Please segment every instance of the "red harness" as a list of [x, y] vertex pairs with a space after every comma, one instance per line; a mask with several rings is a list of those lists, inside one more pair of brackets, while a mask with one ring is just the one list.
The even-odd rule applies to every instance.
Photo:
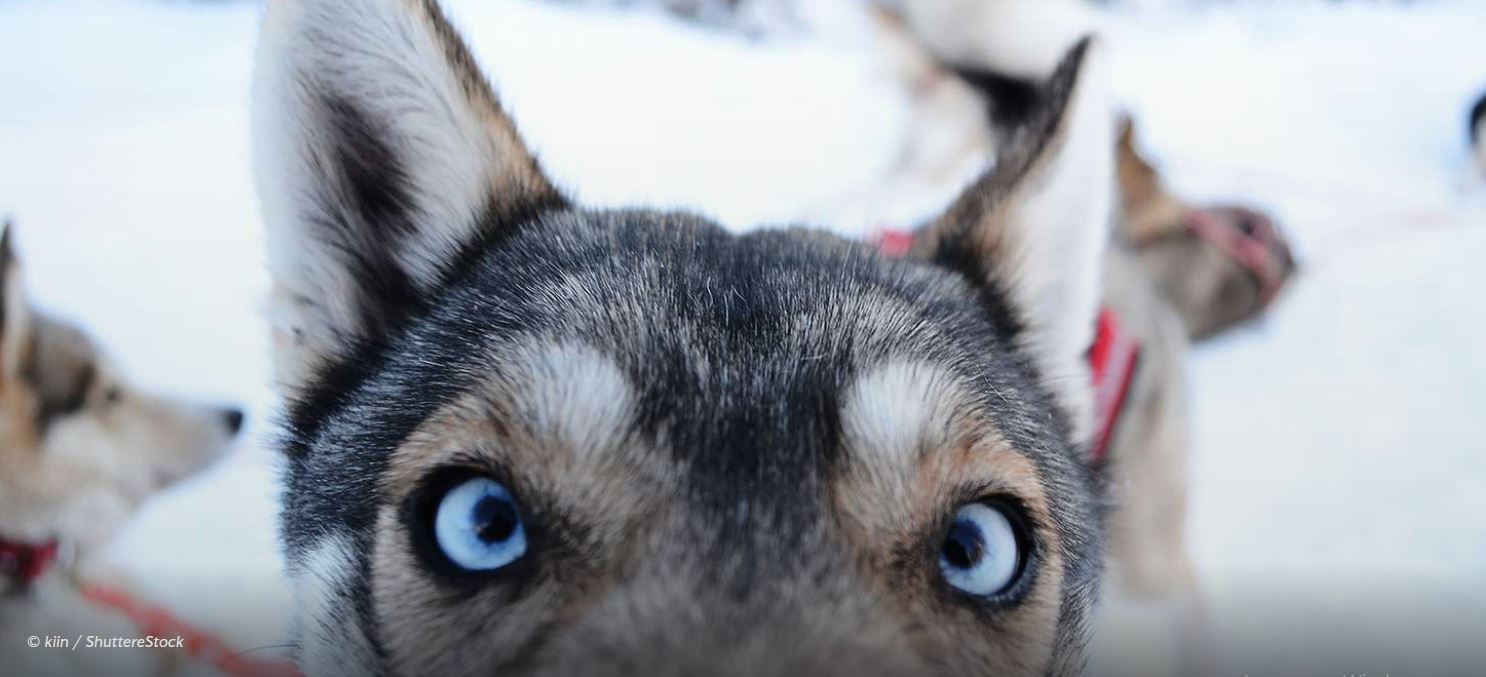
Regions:
[[58, 542], [52, 541], [40, 544], [24, 543], [0, 538], [0, 577], [10, 578], [19, 582], [22, 587], [28, 587], [46, 573], [58, 557]]
[[[1101, 464], [1107, 457], [1108, 447], [1123, 410], [1136, 370], [1140, 348], [1138, 341], [1123, 328], [1116, 315], [1108, 306], [1100, 309], [1096, 322], [1096, 334], [1087, 356], [1091, 370], [1097, 427], [1089, 449], [1089, 461]], [[874, 239], [880, 251], [889, 256], [904, 256], [911, 248], [914, 234], [906, 231], [886, 230], [877, 234]]]

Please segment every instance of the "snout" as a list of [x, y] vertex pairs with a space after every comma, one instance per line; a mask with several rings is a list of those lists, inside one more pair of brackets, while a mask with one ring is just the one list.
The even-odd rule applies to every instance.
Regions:
[[[807, 625], [782, 621], [759, 625], [756, 619], [730, 619], [730, 623], [694, 617], [686, 628], [675, 622], [658, 622], [646, 627], [632, 627], [622, 632], [607, 627], [574, 634], [558, 657], [544, 657], [540, 662], [547, 663], [536, 673], [552, 677], [580, 674], [613, 674], [676, 677], [705, 674], [720, 677], [788, 677], [813, 674], [822, 677], [916, 677], [943, 673], [917, 655], [900, 634], [869, 627], [857, 634], [829, 632], [832, 621], [822, 614]], [[853, 619], [836, 619], [845, 626], [857, 625]], [[625, 667], [614, 671], [616, 662]]]
[[140, 466], [148, 469], [151, 481], [147, 490], [156, 491], [166, 488], [205, 469], [225, 454], [246, 423], [246, 415], [242, 409], [234, 406], [204, 405], [139, 392], [128, 401], [129, 415], [120, 440], [124, 448], [138, 449]]
[[1287, 242], [1274, 222], [1269, 216], [1251, 208], [1235, 205], [1222, 205], [1192, 212], [1188, 217], [1190, 229], [1244, 269], [1259, 286], [1259, 298], [1255, 313], [1265, 308], [1295, 272], [1294, 260]]
[[1279, 268], [1283, 277], [1287, 277], [1294, 268], [1294, 259], [1287, 240], [1275, 222], [1269, 215], [1248, 207], [1235, 205], [1212, 207], [1211, 212], [1225, 222], [1252, 246], [1267, 253], [1273, 264]]

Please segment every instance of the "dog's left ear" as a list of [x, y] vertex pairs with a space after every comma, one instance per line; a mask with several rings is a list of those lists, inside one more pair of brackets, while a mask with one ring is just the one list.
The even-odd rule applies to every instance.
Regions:
[[14, 226], [8, 218], [0, 226], [0, 383], [7, 383], [20, 376], [21, 367], [30, 343], [30, 311], [21, 278], [21, 270], [14, 248]]
[[360, 346], [384, 341], [415, 314], [469, 248], [495, 241], [543, 211], [564, 206], [564, 200], [539, 168], [467, 50], [433, 0], [269, 0], [263, 18], [255, 72], [253, 124], [255, 164], [275, 286], [271, 312], [275, 327], [276, 381], [298, 389], [318, 371], [342, 362]]
[[1087, 441], [1092, 422], [1089, 374], [1084, 355], [1092, 342], [1099, 295], [1100, 261], [1108, 240], [1113, 184], [1113, 120], [1101, 47], [1093, 38], [1084, 38], [1063, 60], [1035, 97], [1036, 106], [1024, 124], [1013, 131], [994, 168], [965, 191], [939, 219], [918, 233], [914, 254], [959, 271], [986, 289], [994, 307], [1005, 306], [1001, 322], [1035, 363], [1044, 384], [1069, 415], [1076, 440]]

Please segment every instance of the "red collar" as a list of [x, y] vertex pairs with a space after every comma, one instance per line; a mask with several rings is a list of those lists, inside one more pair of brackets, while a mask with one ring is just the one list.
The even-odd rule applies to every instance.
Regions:
[[17, 542], [0, 537], [0, 577], [13, 579], [19, 581], [23, 587], [32, 584], [48, 571], [57, 558], [59, 545], [54, 541], [38, 544]]
[[1095, 340], [1087, 354], [1092, 374], [1097, 429], [1090, 445], [1090, 461], [1097, 463], [1105, 461], [1113, 433], [1121, 415], [1136, 371], [1140, 349], [1139, 342], [1122, 327], [1116, 315], [1108, 306], [1100, 309], [1097, 319]]
[[[1101, 463], [1106, 459], [1109, 444], [1122, 412], [1134, 377], [1140, 349], [1138, 341], [1122, 327], [1116, 314], [1109, 307], [1103, 307], [1097, 316], [1095, 339], [1087, 354], [1091, 370], [1097, 428], [1089, 449], [1090, 462]], [[911, 248], [914, 234], [907, 231], [885, 230], [878, 233], [873, 239], [880, 251], [889, 256], [905, 256]]]

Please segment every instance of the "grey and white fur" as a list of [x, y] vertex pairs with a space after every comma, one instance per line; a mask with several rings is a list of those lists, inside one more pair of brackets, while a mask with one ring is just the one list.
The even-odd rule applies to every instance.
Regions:
[[[645, 209], [591, 210], [576, 204], [547, 178], [450, 25], [432, 0], [270, 0], [257, 57], [253, 119], [258, 183], [270, 238], [277, 385], [285, 398], [282, 448], [287, 460], [280, 529], [297, 595], [297, 654], [307, 674], [882, 674], [1079, 674], [1103, 562], [1100, 481], [1083, 456], [1091, 426], [1084, 351], [1091, 339], [1110, 204], [1112, 133], [1100, 45], [1083, 41], [1067, 55], [999, 162], [923, 233], [912, 258], [889, 260], [867, 245], [799, 227], [733, 235], [701, 215]], [[525, 554], [497, 571], [472, 571], [451, 561], [432, 522], [450, 487], [473, 476], [506, 486], [525, 531]], [[957, 511], [969, 505], [998, 505], [1018, 532], [1017, 576], [996, 595], [970, 595], [947, 583], [940, 558]]]

